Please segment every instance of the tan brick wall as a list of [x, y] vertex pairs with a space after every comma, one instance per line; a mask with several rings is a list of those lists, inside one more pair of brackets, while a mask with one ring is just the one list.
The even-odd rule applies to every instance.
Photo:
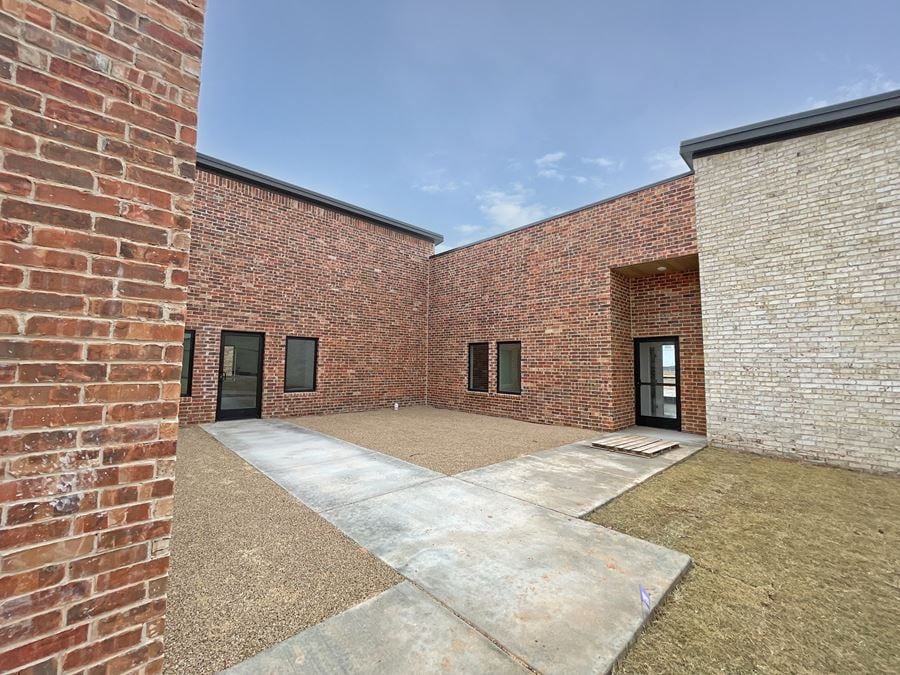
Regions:
[[696, 205], [702, 288], [708, 430], [713, 444], [753, 450], [862, 469], [896, 472], [900, 466], [900, 119], [894, 118], [695, 159]]
[[0, 669], [43, 673], [161, 671], [182, 340], [192, 202], [203, 0], [34, 1], [1, 0], [0, 11], [0, 145], [2, 149], [0, 233]]
[[[262, 402], [262, 417], [332, 413], [425, 402], [428, 259], [434, 248], [430, 240], [211, 172], [199, 170], [192, 234], [187, 328], [197, 330], [191, 396], [182, 398], [181, 418], [186, 422], [208, 422], [215, 418], [222, 329], [265, 333]], [[315, 392], [284, 392], [285, 342], [287, 336], [319, 338]]]

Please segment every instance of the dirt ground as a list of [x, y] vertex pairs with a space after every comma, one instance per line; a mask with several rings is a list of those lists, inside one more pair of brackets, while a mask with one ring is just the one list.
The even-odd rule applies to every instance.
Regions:
[[618, 673], [725, 672], [855, 673], [896, 672], [900, 661], [900, 480], [709, 448], [587, 516], [593, 522], [690, 554], [695, 563], [617, 669]]
[[172, 562], [168, 599], [166, 645], [168, 673], [213, 673], [238, 662], [306, 628], [355, 605], [401, 581], [401, 577], [199, 428], [190, 426], [179, 433]]
[[423, 406], [409, 406], [399, 410], [383, 409], [363, 412], [292, 418], [293, 423], [376, 450], [445, 474], [453, 474], [513, 458], [525, 454], [599, 436], [599, 432], [576, 428], [536, 424], [498, 417], [492, 417]]

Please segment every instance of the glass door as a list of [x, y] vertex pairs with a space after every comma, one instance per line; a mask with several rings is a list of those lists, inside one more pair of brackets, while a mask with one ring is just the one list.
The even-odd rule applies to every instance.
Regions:
[[681, 426], [680, 405], [679, 346], [678, 337], [635, 338], [635, 368], [636, 424], [641, 425], [680, 430]]
[[216, 420], [248, 418], [257, 418], [261, 416], [264, 334], [233, 331], [223, 331], [221, 339], [219, 383]]

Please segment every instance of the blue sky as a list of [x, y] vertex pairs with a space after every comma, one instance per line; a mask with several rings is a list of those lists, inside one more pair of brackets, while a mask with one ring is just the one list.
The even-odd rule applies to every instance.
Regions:
[[209, 3], [203, 61], [198, 144], [200, 151], [441, 233], [450, 248], [686, 171], [677, 153], [679, 141], [691, 137], [839, 101], [900, 88], [900, 2], [779, 2], [455, 0], [441, 3], [429, 0], [214, 0]]

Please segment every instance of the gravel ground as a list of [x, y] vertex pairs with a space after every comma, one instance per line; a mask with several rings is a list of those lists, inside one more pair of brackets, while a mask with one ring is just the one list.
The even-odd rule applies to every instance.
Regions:
[[900, 481], [895, 477], [876, 476], [709, 447], [587, 516], [587, 520], [687, 553], [695, 563], [615, 671], [629, 673], [896, 673], [900, 658], [898, 634], [900, 561]]
[[383, 409], [363, 412], [292, 418], [293, 423], [376, 450], [445, 474], [453, 474], [600, 435], [599, 432], [570, 427], [536, 424], [504, 418], [479, 415], [424, 406], [409, 406], [399, 410]]
[[306, 628], [351, 607], [401, 581], [401, 577], [197, 427], [187, 427], [179, 433], [172, 562], [168, 599], [166, 644], [168, 673], [213, 673], [238, 662]]

